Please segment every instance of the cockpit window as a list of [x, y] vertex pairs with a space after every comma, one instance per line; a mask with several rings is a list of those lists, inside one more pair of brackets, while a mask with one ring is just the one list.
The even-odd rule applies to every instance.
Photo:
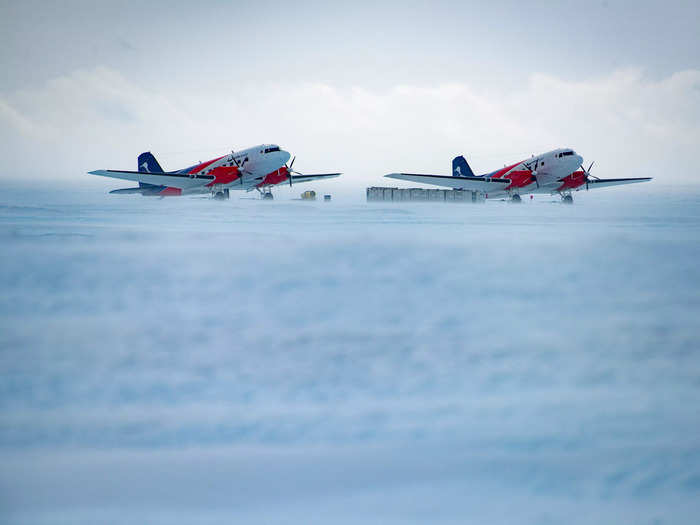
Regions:
[[276, 146], [274, 147], [266, 148], [264, 151], [265, 154], [272, 152], [280, 151], [280, 148]]
[[566, 151], [562, 153], [562, 156], [570, 156], [574, 155], [574, 152], [572, 151]]

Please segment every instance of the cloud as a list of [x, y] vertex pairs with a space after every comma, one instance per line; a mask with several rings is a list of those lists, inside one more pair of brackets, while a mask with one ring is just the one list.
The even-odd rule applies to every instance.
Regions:
[[37, 176], [65, 179], [85, 170], [104, 167], [129, 167], [138, 153], [151, 148], [169, 169], [224, 151], [263, 142], [278, 142], [298, 155], [300, 169], [341, 169], [352, 176], [349, 181], [360, 185], [377, 180], [378, 176], [391, 170], [445, 171], [453, 154], [466, 153], [477, 171], [487, 171], [503, 163], [559, 146], [573, 146], [588, 159], [597, 159], [599, 175], [660, 175], [670, 182], [692, 182], [693, 147], [700, 139], [700, 70], [681, 71], [660, 79], [648, 79], [642, 70], [630, 69], [582, 81], [568, 81], [552, 75], [535, 73], [497, 91], [481, 89], [478, 82], [421, 86], [401, 85], [382, 91], [317, 83], [272, 82], [254, 86], [223, 74], [215, 87], [203, 86], [202, 91], [178, 88], [177, 78], [164, 80], [161, 85], [144, 84], [109, 68], [101, 67], [56, 78], [42, 86], [0, 94], [0, 119], [4, 149], [0, 171], [3, 177], [26, 169]]

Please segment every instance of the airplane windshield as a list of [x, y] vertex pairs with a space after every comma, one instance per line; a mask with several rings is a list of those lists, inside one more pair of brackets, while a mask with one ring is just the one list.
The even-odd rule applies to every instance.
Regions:
[[574, 152], [572, 151], [566, 151], [562, 153], [562, 156], [570, 156], [574, 155]]
[[265, 154], [272, 152], [280, 151], [280, 148], [276, 146], [274, 147], [266, 148], [264, 151]]

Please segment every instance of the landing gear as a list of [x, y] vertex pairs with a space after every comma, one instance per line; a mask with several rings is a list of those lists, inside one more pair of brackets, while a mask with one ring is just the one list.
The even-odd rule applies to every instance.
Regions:
[[261, 186], [255, 188], [257, 189], [257, 190], [260, 194], [261, 199], [264, 200], [272, 200], [274, 199], [273, 195], [270, 190], [270, 186], [259, 187]]
[[573, 199], [571, 195], [569, 194], [562, 196], [562, 202], [565, 204], [573, 204]]
[[212, 197], [216, 200], [226, 200], [230, 198], [229, 189], [222, 189], [224, 190], [217, 191], [213, 193]]
[[511, 202], [515, 203], [519, 203], [521, 202], [521, 198], [519, 194], [513, 194], [511, 198]]

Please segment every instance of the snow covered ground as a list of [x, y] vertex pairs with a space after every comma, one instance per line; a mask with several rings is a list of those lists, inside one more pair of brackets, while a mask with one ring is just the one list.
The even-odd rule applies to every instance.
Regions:
[[0, 521], [8, 523], [582, 523], [698, 523], [700, 500], [700, 192], [658, 191], [651, 185], [576, 194], [573, 207], [543, 196], [516, 206], [503, 202], [480, 204], [365, 203], [362, 194], [313, 203], [289, 200], [285, 193], [272, 203], [234, 197], [225, 203], [196, 198], [155, 199], [107, 195], [101, 190], [32, 193], [23, 189], [0, 188]]

